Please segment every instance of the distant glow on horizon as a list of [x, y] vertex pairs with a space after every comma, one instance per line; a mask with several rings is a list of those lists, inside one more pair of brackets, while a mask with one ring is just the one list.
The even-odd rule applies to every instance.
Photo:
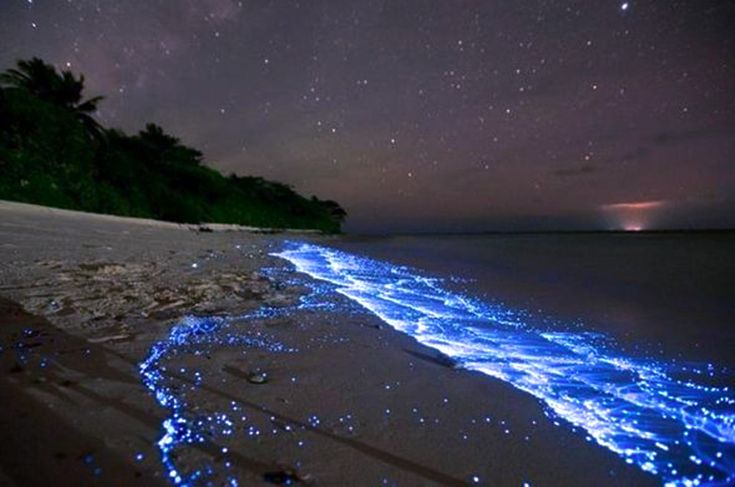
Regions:
[[465, 369], [478, 371], [511, 384], [541, 400], [551, 413], [586, 431], [597, 443], [623, 457], [625, 461], [661, 478], [668, 485], [726, 484], [735, 481], [735, 395], [730, 387], [709, 385], [722, 378], [711, 363], [701, 367], [681, 366], [656, 360], [629, 357], [616, 350], [604, 335], [590, 332], [540, 331], [528, 326], [513, 310], [489, 305], [443, 289], [440, 280], [419, 275], [407, 268], [353, 255], [317, 245], [294, 242], [275, 255], [292, 263], [298, 271], [336, 286], [337, 292], [359, 303], [394, 328], [413, 337], [420, 343], [444, 353]]
[[619, 203], [605, 204], [600, 207], [607, 216], [615, 219], [614, 227], [621, 228], [626, 231], [641, 231], [650, 227], [650, 223], [656, 211], [666, 207], [669, 203], [664, 200], [654, 200], [650, 201], [628, 202]]
[[647, 210], [661, 207], [666, 205], [666, 201], [660, 200], [654, 201], [630, 202], [620, 203], [606, 204], [601, 207], [605, 210]]

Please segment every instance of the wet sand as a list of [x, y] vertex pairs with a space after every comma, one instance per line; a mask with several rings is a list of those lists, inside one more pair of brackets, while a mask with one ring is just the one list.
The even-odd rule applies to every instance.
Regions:
[[[236, 477], [242, 485], [266, 485], [291, 481], [312, 485], [536, 485], [645, 485], [657, 482], [608, 451], [586, 442], [584, 433], [552, 424], [538, 401], [499, 381], [453, 368], [441, 357], [334, 295], [334, 309], [311, 308], [269, 318], [234, 320], [230, 330], [280, 343], [290, 351], [277, 353], [255, 347], [213, 346], [203, 354], [180, 352], [165, 363], [176, 387], [188, 386], [191, 369], [205, 377], [188, 395], [188, 412], [204, 416], [226, 411], [234, 420], [231, 434], [214, 433], [201, 442], [176, 449], [175, 462], [181, 471], [206, 464], [217, 482]], [[278, 248], [284, 236], [232, 231], [201, 232], [188, 228], [0, 203], [0, 397], [0, 485], [164, 485], [170, 482], [157, 443], [163, 433], [162, 421], [170, 414], [143, 385], [138, 367], [154, 343], [167, 337], [172, 326], [186, 316], [236, 316], [264, 307], [292, 307], [308, 289], [290, 282], [287, 275], [262, 271], [285, 263], [267, 255]], [[329, 237], [288, 235], [330, 243]], [[264, 384], [252, 379], [261, 373], [268, 378]]]

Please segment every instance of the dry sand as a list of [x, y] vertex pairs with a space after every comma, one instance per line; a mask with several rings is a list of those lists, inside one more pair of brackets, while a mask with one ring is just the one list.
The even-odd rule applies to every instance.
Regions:
[[[0, 485], [163, 485], [168, 483], [156, 443], [162, 435], [162, 422], [169, 414], [143, 385], [137, 368], [155, 342], [166, 337], [171, 327], [185, 315], [237, 315], [265, 306], [289, 306], [306, 290], [260, 270], [285, 263], [266, 255], [280, 245], [284, 236], [222, 231], [200, 232], [184, 227], [0, 202]], [[293, 479], [306, 485], [463, 485], [478, 480], [480, 485], [645, 485], [657, 482], [606, 450], [586, 442], [584, 433], [551, 424], [538, 401], [496, 380], [452, 368], [435, 353], [334, 296], [336, 311], [312, 309], [273, 319], [243, 320], [233, 325], [244, 334], [265, 337], [297, 351], [279, 354], [256, 348], [215, 347], [203, 355], [181, 353], [171, 360], [169, 370], [198, 370], [206, 380], [190, 397], [189, 409], [199, 414], [236, 410], [235, 434], [177, 450], [175, 460], [182, 470], [203, 462], [214, 467], [216, 482], [232, 475], [243, 485], [267, 485]], [[257, 372], [267, 372], [268, 383], [255, 385], [247, 379]], [[258, 428], [260, 435], [248, 435], [246, 428]], [[329, 243], [328, 237], [307, 237]]]

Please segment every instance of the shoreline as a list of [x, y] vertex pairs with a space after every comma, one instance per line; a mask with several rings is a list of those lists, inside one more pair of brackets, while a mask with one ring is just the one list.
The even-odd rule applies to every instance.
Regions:
[[[211, 416], [226, 411], [235, 431], [228, 436], [219, 429], [202, 444], [184, 445], [176, 453], [177, 464], [188, 470], [207, 463], [220, 475], [238, 477], [243, 485], [270, 485], [291, 477], [309, 485], [500, 485], [545, 484], [656, 485], [656, 480], [564, 426], [555, 426], [536, 399], [480, 374], [451, 368], [440, 356], [334, 293], [323, 295], [319, 306], [292, 309], [308, 289], [309, 279], [288, 271], [284, 262], [267, 255], [283, 241], [278, 236], [233, 232], [180, 232], [177, 228], [130, 224], [126, 221], [89, 218], [79, 214], [15, 212], [0, 205], [0, 246], [7, 258], [0, 272], [3, 324], [0, 381], [3, 391], [2, 417], [7, 423], [0, 460], [0, 473], [19, 485], [43, 484], [45, 471], [67, 485], [140, 483], [144, 485], [167, 485], [167, 476], [158, 447], [167, 413], [143, 384], [137, 367], [185, 315], [241, 317], [260, 309], [284, 309], [289, 313], [232, 320], [228, 333], [280, 343], [293, 352], [275, 353], [260, 348], [207, 344], [199, 355], [186, 347], [167, 358], [168, 384], [187, 395], [186, 414]], [[267, 373], [267, 383], [253, 383], [253, 374]], [[202, 384], [193, 389], [192, 371], [200, 372]], [[335, 237], [307, 237], [327, 243]], [[27, 356], [25, 364], [17, 364], [19, 354]]]
[[179, 223], [153, 219], [87, 212], [5, 200], [0, 200], [0, 212], [11, 212], [18, 215], [25, 214], [32, 216], [42, 214], [64, 218], [73, 217], [90, 221], [105, 222], [110, 222], [133, 225], [142, 225], [160, 228], [178, 229], [205, 232], [245, 232], [259, 234], [272, 234], [285, 233], [289, 234], [324, 235], [322, 231], [315, 229], [302, 229], [261, 227], [247, 226], [235, 224], [211, 223]]

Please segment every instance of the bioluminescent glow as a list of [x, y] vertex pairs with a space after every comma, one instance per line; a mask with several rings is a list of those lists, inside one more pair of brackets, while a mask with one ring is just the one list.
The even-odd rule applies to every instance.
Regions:
[[[205, 354], [213, 347], [261, 348], [273, 352], [287, 352], [291, 350], [279, 343], [270, 342], [264, 338], [227, 330], [233, 320], [219, 317], [200, 318], [191, 316], [185, 318], [172, 328], [167, 338], [154, 344], [145, 360], [138, 367], [144, 384], [153, 394], [159, 404], [171, 413], [163, 422], [163, 434], [157, 444], [168, 479], [174, 484], [187, 486], [203, 483], [216, 472], [212, 465], [187, 468], [177, 464], [177, 455], [187, 446], [203, 444], [219, 436], [229, 436], [233, 434], [233, 420], [230, 415], [231, 411], [215, 412], [204, 415], [196, 414], [189, 408], [188, 395], [201, 386], [203, 381], [200, 371], [181, 369], [173, 371], [168, 370], [168, 363], [179, 354]], [[237, 478], [226, 476], [227, 485], [237, 486]], [[259, 311], [248, 317], [265, 317], [266, 313]], [[250, 430], [251, 436], [256, 433]]]
[[715, 375], [714, 367], [691, 368], [658, 361], [630, 357], [618, 351], [600, 334], [573, 332], [545, 332], [528, 325], [512, 311], [490, 306], [441, 288], [441, 280], [421, 276], [407, 268], [353, 255], [325, 247], [306, 243], [289, 243], [283, 251], [273, 254], [289, 261], [301, 272], [335, 286], [338, 292], [362, 305], [397, 330], [407, 333], [423, 344], [438, 350], [457, 361], [458, 365], [503, 380], [541, 400], [555, 414], [587, 432], [591, 439], [670, 485], [723, 485], [735, 482], [735, 392], [728, 387], [709, 385]]
[[[181, 486], [204, 485], [238, 485], [238, 479], [232, 469], [227, 442], [258, 439], [264, 431], [242, 412], [242, 406], [235, 400], [218, 409], [201, 411], [202, 399], [208, 396], [207, 381], [221, 384], [222, 376], [207, 377], [200, 369], [177, 366], [178, 359], [197, 357], [205, 359], [226, 351], [242, 353], [255, 349], [276, 353], [292, 353], [298, 350], [264, 336], [248, 327], [248, 323], [254, 320], [266, 321], [287, 317], [293, 318], [300, 312], [320, 311], [345, 313], [357, 307], [348, 303], [338, 304], [334, 302], [333, 286], [295, 276], [281, 268], [265, 268], [260, 271], [279, 286], [305, 287], [308, 291], [292, 303], [275, 306], [264, 306], [243, 315], [206, 317], [187, 316], [171, 328], [166, 338], [153, 344], [143, 362], [139, 364], [139, 372], [143, 383], [169, 415], [162, 423], [162, 435], [157, 443], [166, 477], [172, 484]], [[199, 459], [194, 463], [182, 459], [196, 447], [217, 452], [224, 460], [217, 462], [212, 459]], [[318, 416], [312, 414], [304, 422], [315, 428], [319, 422]], [[288, 433], [295, 431], [298, 427], [286, 424], [282, 428]], [[210, 396], [206, 401], [212, 408], [216, 402]], [[271, 434], [277, 434], [280, 429], [271, 429]], [[304, 441], [296, 439], [300, 448]]]

